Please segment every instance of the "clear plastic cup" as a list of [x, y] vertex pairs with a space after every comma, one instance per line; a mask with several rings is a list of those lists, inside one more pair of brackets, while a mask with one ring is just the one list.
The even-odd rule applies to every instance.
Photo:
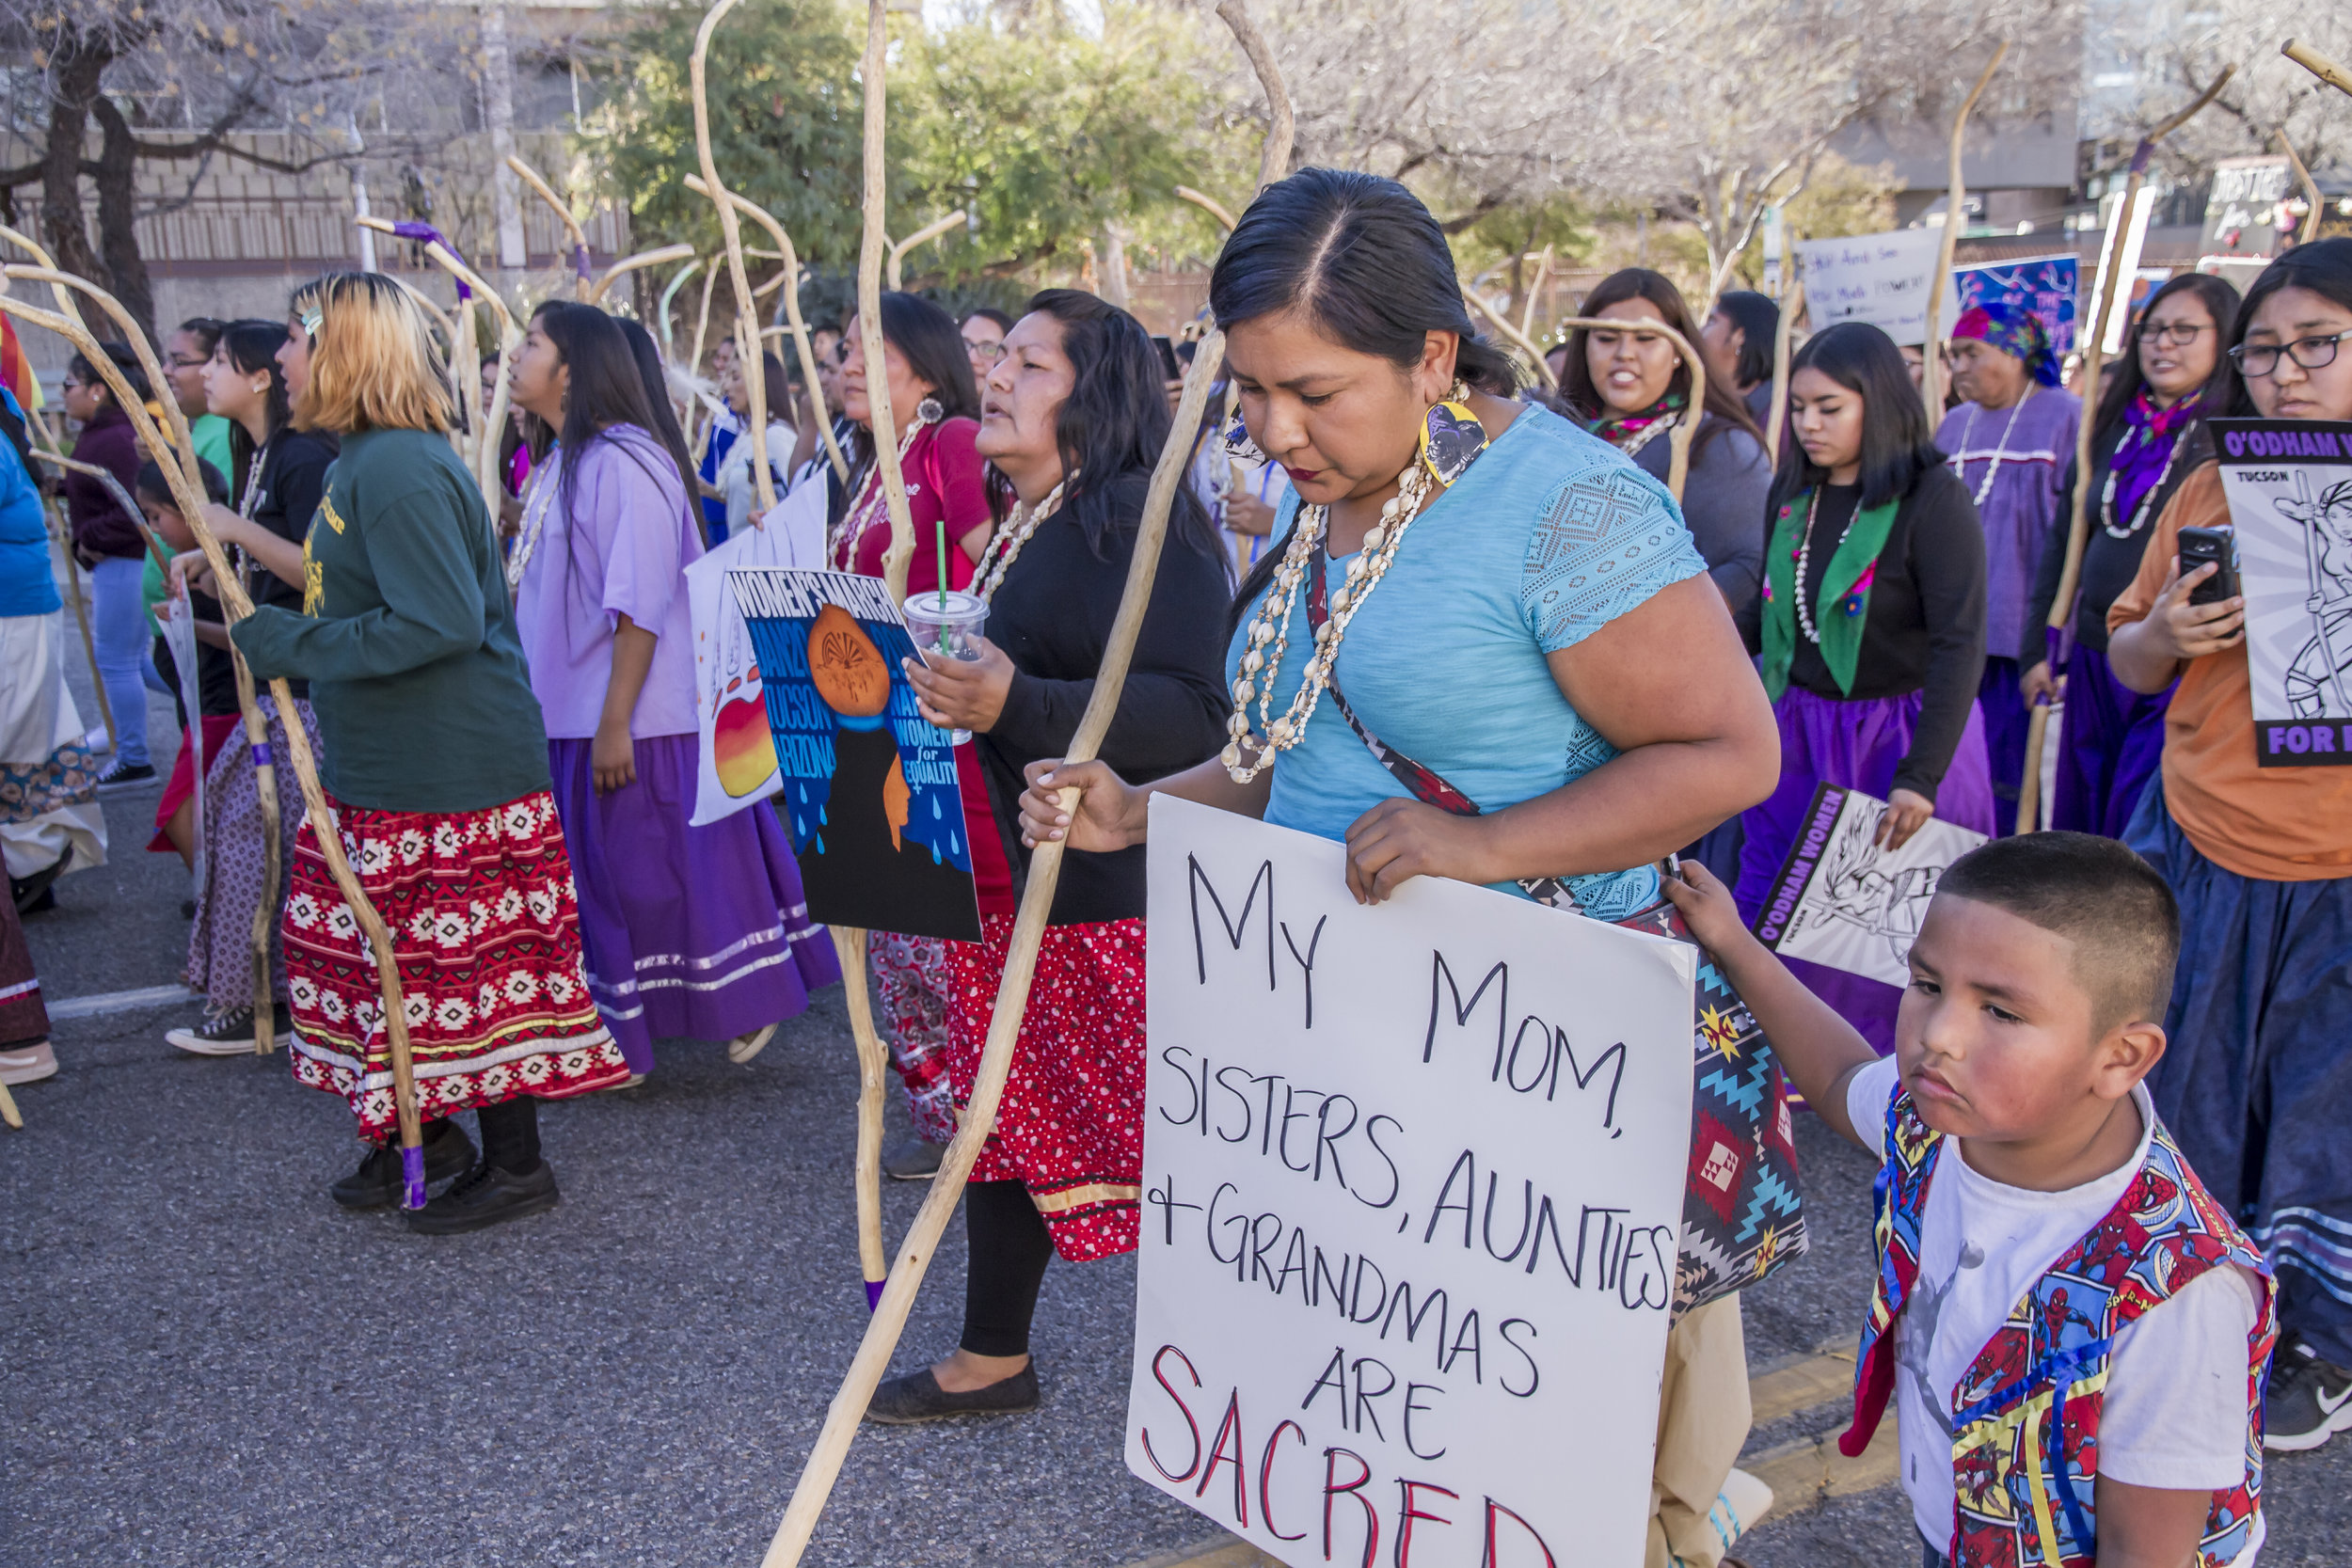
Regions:
[[[930, 663], [944, 658], [971, 660], [978, 657], [977, 643], [988, 616], [988, 606], [977, 596], [963, 592], [932, 590], [910, 594], [901, 609], [916, 648]], [[972, 732], [959, 728], [951, 732], [952, 744], [961, 745], [971, 741]]]

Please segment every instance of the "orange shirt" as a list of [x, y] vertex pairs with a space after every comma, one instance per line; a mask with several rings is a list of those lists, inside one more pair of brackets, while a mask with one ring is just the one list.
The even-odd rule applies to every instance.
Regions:
[[[2242, 641], [2220, 652], [2186, 662], [2168, 712], [2162, 771], [2167, 807], [2196, 848], [2208, 859], [2240, 876], [2276, 881], [2316, 880], [2352, 875], [2352, 767], [2259, 767], [2248, 655]], [[2218, 463], [2208, 463], [2190, 474], [2156, 523], [2137, 576], [2107, 611], [2109, 632], [2143, 619], [2158, 597], [2176, 553], [2180, 528], [2227, 526], [2231, 521]]]

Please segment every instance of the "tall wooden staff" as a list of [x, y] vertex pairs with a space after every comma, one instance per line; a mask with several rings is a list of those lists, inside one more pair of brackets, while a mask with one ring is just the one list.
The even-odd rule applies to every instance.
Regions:
[[[964, 1116], [892, 1268], [885, 1290], [763, 1560], [761, 1568], [798, 1568], [874, 1389], [893, 1355], [918, 1288], [993, 1123], [1010, 1067], [1063, 858], [1064, 844], [1052, 840], [1034, 850], [984, 1050]], [[1211, 329], [1200, 342], [1168, 436], [1152, 478], [1123, 594], [1091, 697], [1067, 753], [1073, 761], [1093, 758], [1117, 709], [1158, 566], [1168, 514], [1224, 352], [1223, 333]], [[1262, 40], [1249, 54], [1273, 105], [1273, 131], [1262, 160], [1262, 174], [1288, 166], [1292, 119], [1287, 95]], [[1221, 0], [1218, 12], [1247, 45], [1257, 34], [1239, 0]]]
[[886, 390], [886, 346], [881, 316], [881, 296], [884, 257], [889, 242], [886, 233], [886, 0], [868, 0], [866, 44], [862, 61], [864, 201], [858, 284], [859, 325], [868, 387], [869, 418], [876, 462], [892, 533], [883, 560], [883, 574], [893, 599], [903, 601], [914, 543], [911, 514], [898, 455], [898, 438]]
[[739, 359], [743, 371], [758, 516], [764, 517], [776, 504], [766, 439], [767, 415], [764, 375], [758, 372], [760, 349], [751, 305], [752, 292], [744, 258], [737, 210], [726, 198], [730, 193], [718, 175], [712, 151], [707, 86], [707, 58], [711, 34], [739, 0], [715, 0], [699, 26], [690, 62], [696, 149], [702, 181], [718, 210], [736, 309], [735, 332]]
[[[1556, 390], [1558, 385], [1540, 348], [1518, 326], [1487, 303], [1476, 288], [1467, 283], [1462, 286], [1462, 296], [1502, 335], [1529, 357], [1534, 374], [1545, 387]], [[1565, 320], [1554, 325], [1570, 325]]]
[[2352, 94], [2352, 71], [2309, 46], [2291, 39], [2281, 45], [2280, 53], [2328, 84], [2347, 94]]
[[592, 274], [591, 252], [584, 230], [569, 208], [536, 171], [518, 156], [509, 154], [504, 161], [507, 166], [527, 183], [557, 215], [571, 242], [575, 299], [584, 302], [589, 301]]
[[[801, 307], [801, 269], [796, 250], [787, 230], [769, 212], [731, 190], [727, 198], [737, 210], [763, 227], [775, 243], [782, 266], [783, 305], [803, 372], [814, 402], [820, 439], [835, 474], [846, 483], [850, 468], [837, 444], [818, 393], [818, 369]], [[685, 182], [700, 194], [709, 194], [704, 181], [691, 175]]]
[[1791, 339], [1794, 320], [1803, 309], [1805, 297], [1803, 280], [1794, 280], [1779, 302], [1774, 335], [1772, 394], [1766, 431], [1768, 456], [1776, 468], [1786, 424]]
[[889, 247], [886, 267], [889, 287], [894, 293], [903, 288], [902, 264], [904, 257], [914, 249], [960, 227], [967, 226], [972, 220], [969, 212], [956, 212], [925, 226], [904, 239], [894, 244]]
[[1936, 266], [1931, 277], [1926, 310], [1921, 389], [1931, 430], [1942, 420], [1945, 390], [1940, 352], [1942, 295], [1952, 274], [1964, 203], [1963, 133], [1973, 109], [2007, 54], [2010, 42], [2003, 39], [1953, 120], [1948, 148], [1948, 181], [1946, 219], [1942, 232]]
[[1193, 187], [1178, 184], [1173, 187], [1173, 195], [1196, 206], [1207, 213], [1230, 233], [1237, 225], [1237, 220], [1232, 213], [1215, 198]]
[[[351, 869], [337, 827], [317, 778], [315, 764], [286, 679], [272, 680], [271, 690], [284, 721], [288, 752], [322, 855], [374, 955], [378, 974], [400, 1131], [405, 1208], [424, 1204], [424, 1168], [405, 999], [389, 934]], [[204, 516], [204, 499], [192, 436], [173, 400], [162, 400], [175, 438], [167, 440], [121, 374], [76, 314], [47, 311], [0, 293], [0, 309], [70, 339], [107, 381], [161, 470], [215, 577], [227, 620], [231, 625], [252, 612], [252, 606]], [[72, 288], [87, 296], [120, 324], [153, 384], [164, 385], [163, 370], [142, 334], [115, 297], [87, 280], [52, 270], [11, 265], [0, 270], [8, 278]], [[267, 779], [267, 732], [255, 736], [255, 709], [246, 705], [247, 736], [255, 751], [257, 776]], [[269, 1012], [265, 1006], [256, 1018], [257, 1031], [268, 1029]]]
[[636, 271], [694, 257], [696, 253], [691, 244], [678, 243], [628, 256], [617, 261], [595, 280], [583, 296], [584, 303], [600, 304], [614, 283], [622, 277]]
[[[507, 377], [500, 374], [487, 409], [481, 405], [476, 347], [465, 304], [477, 296], [489, 307], [496, 320], [501, 359], [511, 352], [522, 335], [503, 298], [462, 261], [432, 226], [411, 222], [394, 223], [364, 214], [355, 220], [362, 227], [421, 244], [429, 260], [451, 276], [461, 305], [453, 328], [465, 341], [452, 341], [453, 372], [461, 407], [472, 412], [475, 446], [469, 453], [459, 444], [494, 520], [503, 500], [503, 487], [497, 472], [499, 439], [508, 411], [509, 388]], [[457, 375], [455, 360], [462, 353], [465, 373]]]
[[2274, 135], [2305, 194], [2307, 212], [2297, 236], [2297, 243], [2307, 245], [2317, 238], [2324, 212], [2324, 199], [2312, 177], [2281, 126], [2274, 127]]
[[672, 310], [676, 293], [690, 277], [706, 264], [698, 255], [674, 275], [661, 292], [657, 313], [660, 342], [665, 358], [675, 358], [675, 332], [672, 323]]
[[[2106, 328], [2118, 299], [2122, 297], [2121, 229], [2099, 288], [2084, 341], [2078, 334], [2081, 356], [2081, 417], [2078, 422], [2069, 528], [2060, 579], [2049, 614], [2045, 638], [2055, 666], [2073, 616], [2089, 527], [2093, 438]], [[2115, 222], [2128, 226], [2155, 145], [2209, 104], [2235, 71], [2230, 65], [2190, 104], [2160, 122], [2137, 144]], [[2023, 834], [2040, 828], [2042, 759], [2047, 738], [2048, 701], [2040, 698], [2031, 712], [2014, 832]]]

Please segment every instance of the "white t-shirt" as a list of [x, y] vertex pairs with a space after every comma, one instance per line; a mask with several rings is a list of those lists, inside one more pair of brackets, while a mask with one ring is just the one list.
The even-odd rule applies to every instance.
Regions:
[[[1921, 1222], [1919, 1273], [1896, 1327], [1896, 1406], [1903, 1482], [1923, 1537], [1948, 1551], [1955, 1512], [1949, 1395], [2012, 1308], [2052, 1265], [2112, 1210], [2144, 1164], [2155, 1118], [2145, 1085], [2133, 1090], [2143, 1127], [2132, 1158], [2107, 1175], [2064, 1192], [2032, 1192], [1992, 1181], [1968, 1165], [1960, 1139], [1952, 1139], [1936, 1164]], [[2237, 1267], [2213, 1269], [2120, 1332], [2110, 1354], [2098, 1434], [2099, 1473], [2128, 1484], [2180, 1490], [2216, 1490], [2238, 1484], [2245, 1471], [2248, 1340], [2257, 1314], [2253, 1282]], [[1898, 1063], [1886, 1058], [1860, 1069], [1849, 1084], [1848, 1113], [1856, 1132], [1883, 1158], [1887, 1105], [1899, 1089]], [[2249, 1543], [2233, 1568], [2251, 1568], [2265, 1534], [2259, 1513]]]

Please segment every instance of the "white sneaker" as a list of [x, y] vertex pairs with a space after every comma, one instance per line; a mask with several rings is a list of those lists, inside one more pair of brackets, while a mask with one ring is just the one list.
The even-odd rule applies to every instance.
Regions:
[[0, 1052], [0, 1085], [17, 1085], [44, 1080], [57, 1074], [58, 1067], [51, 1043], [45, 1039], [32, 1045]]
[[739, 1064], [747, 1063], [755, 1057], [768, 1045], [777, 1030], [778, 1025], [771, 1023], [764, 1027], [735, 1037], [727, 1042], [727, 1053], [730, 1061]]

